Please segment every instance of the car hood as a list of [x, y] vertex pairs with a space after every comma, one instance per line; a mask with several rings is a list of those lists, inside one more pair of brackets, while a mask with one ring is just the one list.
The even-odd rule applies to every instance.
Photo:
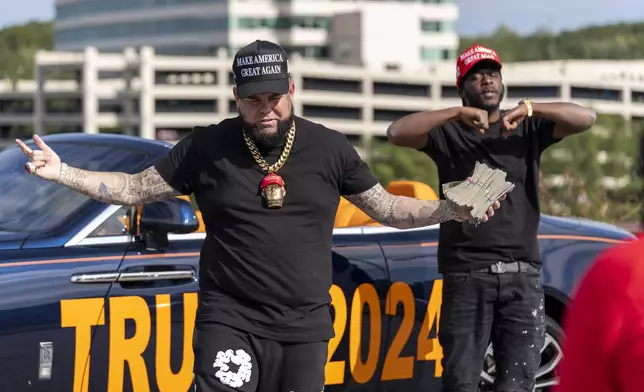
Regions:
[[7, 250], [20, 249], [25, 240], [29, 237], [29, 233], [24, 233], [8, 232], [0, 231], [0, 250]]
[[547, 215], [541, 215], [542, 231], [548, 233], [555, 233], [591, 236], [610, 239], [626, 241], [636, 239], [635, 235], [627, 230], [612, 224], [576, 217], [559, 217]]

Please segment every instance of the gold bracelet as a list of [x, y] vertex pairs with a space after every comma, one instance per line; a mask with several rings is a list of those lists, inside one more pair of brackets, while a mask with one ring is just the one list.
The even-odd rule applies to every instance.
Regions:
[[527, 117], [531, 117], [533, 113], [533, 110], [531, 102], [529, 99], [523, 99], [519, 102], [519, 106], [521, 104], [525, 104], [528, 110], [528, 112]]

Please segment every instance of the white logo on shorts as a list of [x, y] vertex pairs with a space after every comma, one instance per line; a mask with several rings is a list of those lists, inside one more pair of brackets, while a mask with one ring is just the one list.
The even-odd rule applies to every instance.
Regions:
[[[218, 351], [213, 367], [218, 369], [215, 375], [222, 384], [235, 388], [241, 387], [245, 383], [250, 381], [252, 365], [250, 355], [242, 349], [235, 350], [229, 349], [227, 351]], [[237, 372], [230, 371], [230, 362], [238, 366]]]

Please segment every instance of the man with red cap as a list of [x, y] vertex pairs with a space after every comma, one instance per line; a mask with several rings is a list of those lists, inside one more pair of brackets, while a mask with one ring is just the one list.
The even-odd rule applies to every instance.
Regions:
[[484, 226], [469, 225], [458, 222], [443, 222], [440, 227], [438, 255], [439, 272], [444, 276], [443, 297], [439, 328], [439, 340], [444, 352], [442, 381], [444, 391], [476, 391], [487, 347], [492, 341], [496, 366], [495, 391], [533, 391], [536, 371], [540, 363], [540, 350], [544, 341], [544, 295], [540, 278], [540, 259], [537, 235], [540, 215], [539, 198], [539, 165], [542, 152], [565, 137], [585, 131], [594, 124], [596, 117], [592, 110], [570, 103], [536, 103], [524, 98], [510, 111], [500, 111], [505, 89], [501, 73], [502, 65], [496, 50], [475, 44], [458, 57], [456, 67], [456, 83], [463, 106], [410, 114], [392, 123], [386, 133], [393, 144], [417, 149], [429, 155], [438, 167], [440, 183], [444, 184], [470, 175], [477, 161], [505, 171], [516, 187], [508, 196], [508, 205]]

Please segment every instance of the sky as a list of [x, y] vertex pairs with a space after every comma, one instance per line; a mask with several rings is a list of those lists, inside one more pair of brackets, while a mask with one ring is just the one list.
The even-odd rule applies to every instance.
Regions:
[[[644, 21], [644, 1], [638, 0], [545, 0], [527, 1], [505, 0], [457, 0], [459, 4], [460, 16], [458, 28], [459, 34], [464, 35], [486, 34], [492, 32], [500, 25], [504, 24], [522, 34], [527, 34], [542, 27], [549, 27], [556, 31], [571, 29], [594, 24], [606, 24], [624, 21]], [[5, 6], [0, 14], [0, 28], [8, 25], [24, 23], [30, 20], [52, 20], [54, 15], [54, 0], [21, 0], [12, 6]]]
[[539, 0], [527, 1], [505, 0], [458, 0], [460, 13], [458, 29], [460, 35], [468, 35], [483, 34], [492, 32], [500, 25], [505, 24], [511, 29], [521, 34], [528, 34], [540, 28], [548, 27], [556, 32], [596, 24], [610, 24], [625, 21], [644, 21], [644, 1], [638, 0]]

